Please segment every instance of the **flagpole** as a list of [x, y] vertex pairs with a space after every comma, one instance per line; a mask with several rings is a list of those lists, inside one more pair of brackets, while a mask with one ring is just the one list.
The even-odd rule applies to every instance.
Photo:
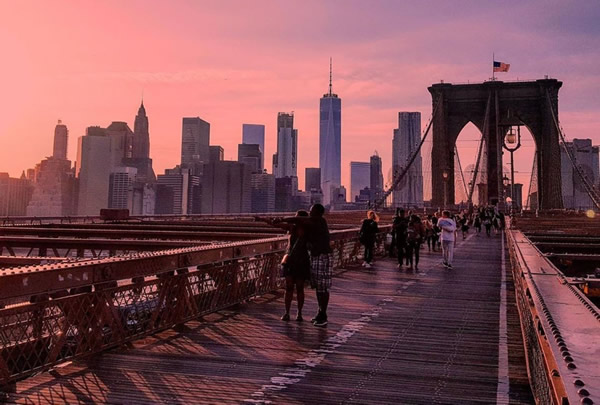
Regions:
[[493, 56], [492, 60], [493, 58], [492, 65], [492, 81], [495, 81], [495, 74], [494, 69], [495, 55], [493, 51]]

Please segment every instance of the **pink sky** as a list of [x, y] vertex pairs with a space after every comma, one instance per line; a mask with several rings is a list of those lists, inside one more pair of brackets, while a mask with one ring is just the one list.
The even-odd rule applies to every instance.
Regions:
[[[151, 151], [156, 173], [180, 163], [181, 117], [197, 115], [211, 123], [211, 144], [223, 145], [226, 159], [236, 159], [242, 123], [265, 123], [267, 169], [275, 149], [275, 127], [277, 111], [295, 111], [295, 124], [299, 131], [299, 176], [303, 187], [304, 168], [318, 166], [318, 102], [327, 88], [329, 56], [334, 59], [334, 90], [342, 99], [342, 175], [347, 187], [349, 161], [366, 161], [375, 149], [382, 155], [386, 174], [391, 162], [391, 141], [398, 111], [422, 111], [424, 126], [432, 108], [427, 86], [436, 82], [478, 82], [490, 78], [492, 57], [511, 64], [511, 71], [498, 77], [508, 80], [540, 78], [547, 74], [564, 82], [560, 95], [560, 117], [568, 138], [588, 137], [600, 144], [600, 76], [600, 5], [596, 2], [535, 2], [505, 1], [496, 3], [431, 1], [406, 5], [395, 1], [206, 1], [4, 2], [0, 3], [0, 83], [2, 90], [0, 129], [0, 170], [15, 176], [52, 153], [53, 128], [59, 118], [69, 127], [69, 158], [75, 161], [77, 139], [91, 125], [107, 126], [113, 120], [127, 121], [131, 127], [143, 92], [150, 123]], [[464, 167], [474, 161], [477, 133], [466, 129], [458, 141]], [[530, 172], [533, 147], [518, 152], [516, 169]], [[516, 179], [523, 182], [530, 176], [527, 172]]]

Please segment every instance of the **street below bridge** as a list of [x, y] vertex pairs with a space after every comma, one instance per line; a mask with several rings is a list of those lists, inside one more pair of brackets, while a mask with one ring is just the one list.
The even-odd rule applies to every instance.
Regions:
[[[71, 362], [44, 373], [17, 382], [16, 391], [8, 396], [8, 402], [23, 403], [270, 403], [293, 404], [309, 403], [406, 404], [533, 404], [528, 382], [525, 359], [509, 264], [501, 235], [487, 236], [471, 234], [465, 241], [459, 240], [455, 254], [454, 270], [447, 270], [441, 264], [441, 255], [423, 246], [419, 271], [398, 270], [396, 259], [378, 258], [371, 269], [355, 267], [340, 270], [334, 279], [329, 312], [329, 324], [324, 328], [314, 327], [310, 322], [280, 321], [284, 309], [282, 291], [266, 295], [204, 317], [96, 356]], [[313, 291], [307, 288], [304, 316], [308, 320], [317, 309]]]

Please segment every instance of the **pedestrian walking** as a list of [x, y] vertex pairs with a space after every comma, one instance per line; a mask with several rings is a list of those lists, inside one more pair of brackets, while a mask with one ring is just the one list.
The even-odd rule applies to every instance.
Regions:
[[379, 217], [374, 211], [370, 210], [367, 213], [367, 218], [363, 220], [359, 234], [359, 239], [360, 243], [364, 245], [364, 258], [363, 267], [370, 268], [372, 261], [373, 257], [376, 238], [378, 231], [378, 227]]
[[482, 223], [481, 225], [481, 219], [479, 214], [475, 214], [473, 224], [477, 234], [478, 237], [480, 235]]
[[403, 209], [399, 209], [401, 210], [397, 210], [397, 214], [393, 219], [393, 232], [395, 233], [397, 253], [398, 263], [398, 268], [401, 269], [403, 264], [404, 259], [406, 254], [406, 241], [408, 224], [408, 220]]
[[421, 245], [425, 237], [425, 228], [419, 216], [412, 214], [407, 227], [407, 257], [409, 269], [413, 269], [413, 262], [414, 264], [414, 269], [418, 271], [419, 258]]
[[490, 217], [486, 214], [484, 214], [483, 221], [482, 221], [486, 231], [486, 235], [489, 237], [491, 237], [491, 233], [492, 221]]
[[442, 214], [442, 218], [438, 219], [438, 225], [441, 230], [441, 237], [443, 257], [443, 263], [448, 269], [452, 269], [452, 265], [454, 252], [454, 248], [456, 243], [456, 231], [457, 229], [455, 221], [450, 217], [450, 211], [444, 210]]

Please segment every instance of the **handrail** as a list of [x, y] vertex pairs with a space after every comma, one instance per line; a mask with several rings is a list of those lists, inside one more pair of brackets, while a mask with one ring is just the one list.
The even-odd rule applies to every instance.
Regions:
[[[0, 276], [0, 298], [31, 295], [31, 302], [12, 305], [0, 310], [0, 387], [6, 387], [14, 381], [68, 360], [107, 350], [138, 338], [156, 333], [200, 316], [275, 290], [283, 286], [278, 267], [287, 241], [285, 236], [260, 240], [231, 243], [217, 246], [188, 248], [142, 254], [134, 258], [119, 257], [64, 265], [31, 266], [27, 269]], [[358, 240], [358, 228], [331, 232], [332, 257], [335, 269], [342, 269], [358, 260], [361, 246]], [[383, 252], [383, 241], [391, 226], [381, 226], [377, 239], [377, 247]]]

